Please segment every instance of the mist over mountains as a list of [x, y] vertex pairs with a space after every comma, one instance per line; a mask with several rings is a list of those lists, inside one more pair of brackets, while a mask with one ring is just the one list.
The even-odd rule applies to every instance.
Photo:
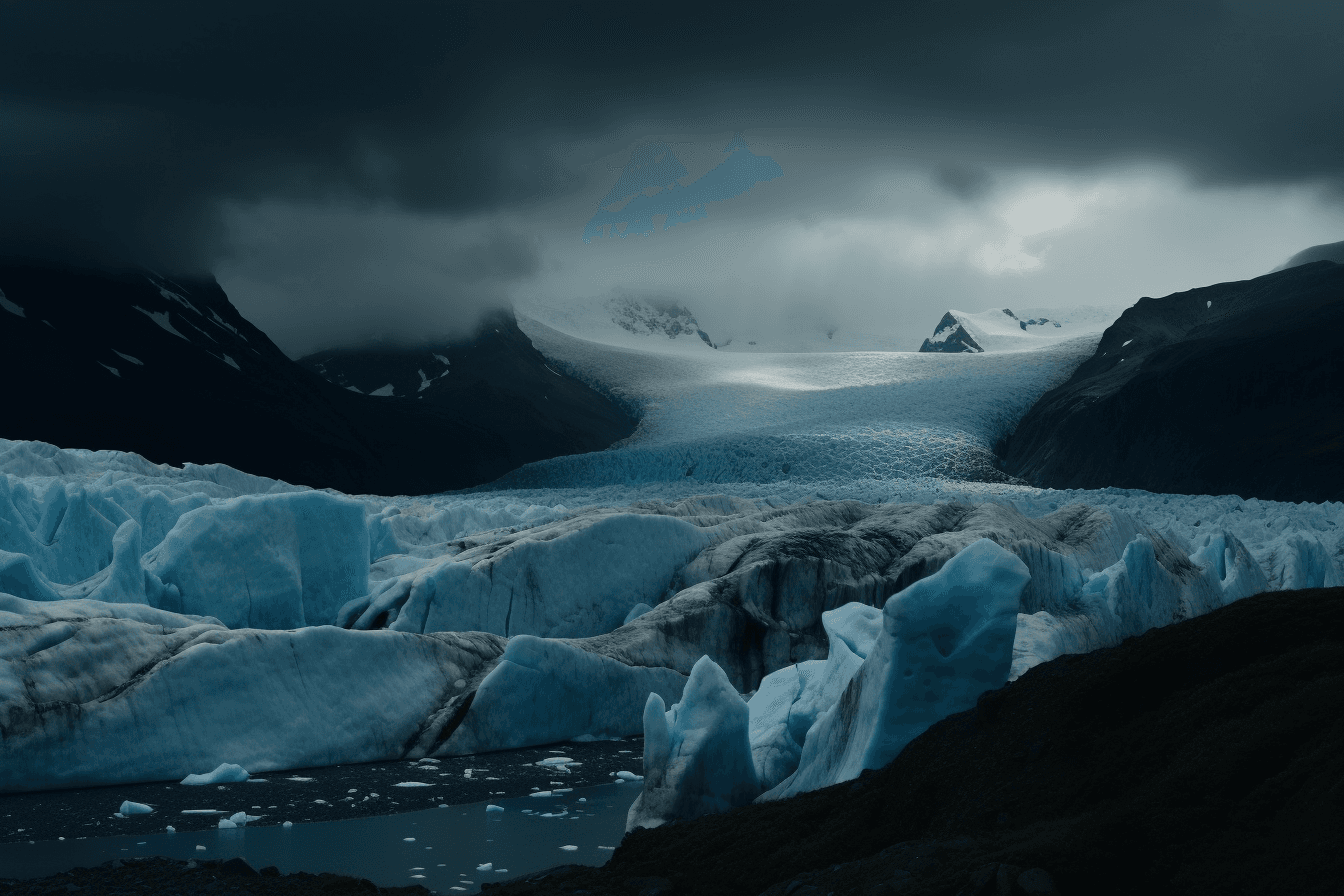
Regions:
[[[477, 337], [434, 347], [458, 363], [450, 378], [435, 370], [437, 388], [413, 397], [371, 397], [334, 385], [283, 354], [267, 336], [241, 316], [214, 280], [169, 279], [141, 270], [116, 274], [51, 265], [0, 265], [0, 376], [30, 385], [15, 396], [6, 413], [6, 437], [134, 452], [159, 463], [221, 463], [293, 483], [354, 493], [421, 494], [484, 483], [529, 461], [603, 447], [633, 430], [634, 420], [591, 389], [547, 367], [507, 313], [493, 316]], [[377, 374], [395, 379], [394, 369]]]

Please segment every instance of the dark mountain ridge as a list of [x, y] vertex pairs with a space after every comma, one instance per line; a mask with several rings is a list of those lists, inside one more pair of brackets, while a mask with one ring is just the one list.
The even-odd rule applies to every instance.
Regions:
[[1065, 383], [1040, 398], [1000, 449], [1004, 470], [1037, 486], [1060, 488], [1128, 487], [1168, 493], [1236, 495], [1286, 501], [1344, 500], [1344, 348], [1344, 265], [1321, 260], [1245, 281], [1218, 284], [1136, 303], [1105, 331], [1096, 351]]
[[[526, 462], [575, 450], [592, 450], [626, 434], [635, 426], [613, 404], [596, 435], [587, 429], [589, 421], [575, 421], [568, 439], [551, 438], [544, 433], [524, 443], [515, 438], [518, 408], [546, 400], [527, 391], [531, 382], [518, 377], [485, 400], [464, 400], [456, 404], [368, 397], [333, 385], [285, 356], [268, 337], [239, 314], [214, 279], [167, 279], [145, 271], [102, 272], [41, 264], [0, 263], [0, 374], [10, 386], [0, 437], [46, 441], [60, 446], [130, 450], [158, 463], [225, 463], [248, 472], [315, 487], [328, 487], [352, 494], [421, 494], [466, 487], [489, 481]], [[500, 331], [511, 327], [509, 349], [495, 362], [503, 369], [524, 362], [545, 365], [509, 318], [494, 321]], [[571, 380], [568, 389], [586, 393], [596, 409], [606, 400]], [[492, 342], [477, 351], [489, 356]]]
[[471, 340], [439, 341], [419, 346], [354, 347], [320, 352], [298, 359], [301, 366], [341, 388], [373, 396], [372, 401], [402, 401], [456, 415], [465, 420], [489, 420], [489, 431], [502, 441], [514, 466], [551, 457], [600, 450], [633, 433], [636, 423], [611, 400], [547, 362], [518, 327], [512, 312], [500, 310], [487, 315]]
[[1318, 261], [1330, 261], [1344, 265], [1344, 240], [1332, 243], [1316, 245], [1296, 253], [1283, 264], [1275, 268], [1275, 272]]

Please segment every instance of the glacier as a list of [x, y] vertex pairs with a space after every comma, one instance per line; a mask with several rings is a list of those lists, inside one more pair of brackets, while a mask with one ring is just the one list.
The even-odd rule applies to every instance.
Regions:
[[604, 342], [519, 319], [548, 357], [645, 412], [639, 431], [610, 450], [531, 464], [488, 488], [426, 496], [345, 495], [302, 488], [218, 465], [159, 466], [133, 454], [0, 439], [0, 790], [30, 790], [152, 780], [177, 780], [231, 763], [255, 773], [337, 763], [453, 755], [647, 731], [652, 694], [669, 708], [702, 690], [739, 700], [687, 713], [682, 729], [662, 716], [687, 763], [697, 742], [732, 759], [751, 786], [690, 793], [670, 754], [641, 818], [679, 818], [677, 807], [848, 774], [858, 766], [824, 743], [873, 744], [875, 735], [820, 728], [860, 678], [878, 680], [884, 621], [889, 599], [937, 576], [986, 539], [1030, 575], [1016, 599], [1006, 680], [1062, 654], [1096, 649], [1260, 591], [1344, 584], [1344, 506], [1157, 494], [1130, 490], [1054, 491], [1027, 487], [989, 469], [994, 440], [1091, 349], [1086, 337], [1027, 351], [975, 355], [718, 353], [694, 339], [651, 348], [624, 331]]

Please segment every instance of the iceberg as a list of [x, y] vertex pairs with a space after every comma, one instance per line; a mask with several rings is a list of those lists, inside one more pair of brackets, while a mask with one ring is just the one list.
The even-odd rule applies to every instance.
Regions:
[[436, 752], [441, 755], [461, 755], [571, 740], [579, 736], [626, 736], [638, 733], [642, 727], [641, 704], [652, 693], [672, 700], [680, 696], [688, 678], [671, 668], [634, 666], [577, 646], [583, 642], [571, 642], [520, 635], [509, 640], [498, 663], [480, 683], [462, 721]]
[[761, 792], [748, 737], [748, 708], [721, 669], [707, 657], [702, 657], [694, 666], [680, 702], [667, 711], [660, 695], [650, 694], [644, 710], [644, 730], [643, 789], [629, 810], [626, 829], [656, 827], [676, 819], [689, 819], [747, 804]]

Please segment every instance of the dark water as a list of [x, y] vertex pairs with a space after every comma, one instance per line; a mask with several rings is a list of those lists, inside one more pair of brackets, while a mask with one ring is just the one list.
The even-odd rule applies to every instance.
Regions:
[[[419, 883], [438, 893], [477, 892], [484, 881], [498, 881], [561, 864], [603, 864], [623, 836], [627, 811], [641, 789], [636, 784], [590, 786], [549, 797], [519, 797], [493, 800], [506, 811], [487, 813], [485, 802], [390, 815], [296, 824], [288, 830], [275, 824], [243, 828], [0, 844], [0, 879], [41, 877], [78, 867], [93, 867], [114, 858], [157, 855], [180, 859], [226, 859], [239, 855], [256, 869], [275, 864], [283, 874], [297, 871], [341, 873], [369, 879], [381, 887]], [[488, 862], [493, 870], [476, 870]]]

